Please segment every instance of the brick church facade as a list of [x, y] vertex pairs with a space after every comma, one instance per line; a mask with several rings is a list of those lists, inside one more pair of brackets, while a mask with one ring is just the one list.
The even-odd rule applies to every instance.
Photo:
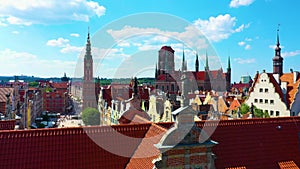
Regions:
[[155, 88], [160, 90], [171, 95], [180, 95], [180, 81], [183, 71], [186, 74], [189, 80], [190, 88], [193, 91], [199, 90], [200, 91], [208, 91], [212, 90], [219, 91], [227, 91], [230, 89], [231, 81], [231, 74], [230, 59], [228, 59], [228, 65], [227, 72], [223, 72], [223, 69], [221, 68], [217, 70], [209, 70], [208, 57], [206, 54], [206, 64], [204, 70], [200, 71], [199, 68], [199, 62], [198, 55], [196, 55], [195, 66], [195, 71], [187, 71], [187, 63], [185, 59], [185, 55], [183, 50], [182, 66], [180, 70], [175, 70], [174, 53], [176, 52], [169, 46], [163, 46], [159, 51], [158, 58], [158, 62], [156, 66], [155, 75]]

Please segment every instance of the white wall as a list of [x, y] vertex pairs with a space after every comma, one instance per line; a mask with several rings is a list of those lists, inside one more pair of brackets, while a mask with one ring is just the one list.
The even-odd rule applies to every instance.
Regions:
[[[257, 82], [255, 85], [254, 89], [250, 94], [249, 98], [246, 102], [247, 105], [251, 106], [251, 102], [252, 103], [258, 108], [263, 110], [263, 111], [267, 110], [269, 115], [272, 117], [277, 117], [290, 116], [290, 112], [287, 108], [286, 104], [282, 101], [278, 93], [275, 92], [275, 88], [273, 84], [271, 83], [267, 73], [261, 73]], [[271, 100], [273, 100], [273, 103], [271, 103]], [[276, 112], [280, 112], [277, 115]], [[261, 102], [260, 98], [261, 100], [262, 98], [262, 104]], [[272, 113], [273, 110], [273, 115]]]

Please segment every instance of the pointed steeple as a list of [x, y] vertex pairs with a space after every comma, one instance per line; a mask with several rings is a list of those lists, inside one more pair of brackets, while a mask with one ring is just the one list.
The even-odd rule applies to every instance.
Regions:
[[186, 71], [186, 66], [185, 59], [184, 46], [183, 48], [183, 52], [182, 65], [182, 71]]
[[155, 63], [156, 68], [155, 66], [155, 79], [157, 79], [158, 75], [157, 63], [156, 65]]
[[230, 57], [229, 55], [228, 60], [228, 69], [227, 67], [228, 71], [230, 69], [231, 70]]
[[206, 60], [205, 71], [208, 71], [209, 69], [208, 59], [207, 50], [206, 53]]
[[283, 71], [283, 58], [281, 56], [281, 51], [279, 37], [279, 28], [280, 24], [278, 24], [277, 33], [276, 45], [275, 50], [275, 56], [273, 58], [273, 72], [274, 74], [278, 74], [282, 75]]
[[91, 59], [92, 58], [91, 51], [90, 35], [89, 27], [88, 28], [88, 34], [87, 38], [86, 49], [85, 58], [87, 59]]
[[198, 53], [196, 53], [195, 69], [197, 73], [199, 70], [199, 66]]

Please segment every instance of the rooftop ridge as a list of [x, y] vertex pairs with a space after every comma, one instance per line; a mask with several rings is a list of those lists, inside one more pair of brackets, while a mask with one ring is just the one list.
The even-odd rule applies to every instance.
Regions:
[[[201, 127], [208, 126], [210, 127], [215, 126], [233, 126], [240, 125], [238, 126], [245, 125], [252, 125], [261, 124], [280, 123], [293, 123], [297, 122], [300, 123], [300, 117], [294, 116], [296, 117], [287, 117], [269, 118], [261, 118], [243, 119], [228, 120], [214, 121], [209, 121], [205, 120], [203, 121], [199, 121], [195, 122], [197, 126], [203, 128]], [[169, 128], [175, 123], [173, 122], [161, 122], [156, 124], [162, 127]]]
[[94, 133], [107, 133], [115, 131], [120, 132], [131, 132], [148, 130], [151, 126], [151, 123], [144, 123], [142, 124], [135, 124], [123, 125], [105, 126], [101, 126], [81, 127], [77, 127], [61, 128], [41, 129], [20, 130], [4, 130], [0, 131], [0, 139], [3, 138], [12, 138], [29, 137], [50, 136], [72, 135], [76, 134], [77, 135], [78, 135]]

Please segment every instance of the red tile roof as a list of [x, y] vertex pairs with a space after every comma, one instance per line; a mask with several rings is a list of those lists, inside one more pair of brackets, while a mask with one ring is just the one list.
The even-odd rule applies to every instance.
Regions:
[[138, 118], [134, 116], [139, 116], [144, 119], [149, 121], [151, 118], [145, 111], [141, 110], [139, 110], [135, 108], [131, 105], [129, 109], [122, 113], [118, 121], [119, 121], [120, 124], [126, 124], [134, 122], [134, 123], [138, 123], [138, 121], [134, 121], [135, 118]]
[[193, 74], [196, 80], [203, 80], [204, 82], [206, 75], [205, 77], [206, 73], [205, 71], [200, 71], [198, 72], [193, 72]]
[[278, 164], [280, 168], [281, 169], [299, 169], [299, 168], [295, 163], [294, 161], [285, 161], [283, 162], [278, 162]]
[[165, 46], [161, 47], [161, 50], [166, 50], [173, 53], [176, 52], [170, 47], [172, 46]]
[[0, 130], [14, 130], [16, 121], [14, 120], [4, 120], [2, 121], [1, 119], [0, 124]]
[[[126, 168], [153, 168], [152, 160], [156, 158], [158, 151], [153, 145], [159, 141], [161, 136], [165, 131], [162, 127], [170, 128], [174, 123], [160, 123], [156, 124], [148, 123], [144, 124], [124, 125], [93, 127], [53, 129], [27, 130], [15, 131], [0, 131], [0, 150], [6, 154], [0, 157], [0, 168], [20, 168], [20, 166], [27, 168]], [[212, 132], [211, 139], [220, 143], [213, 148], [213, 152], [218, 158], [215, 160], [216, 168], [233, 168], [239, 166], [254, 169], [274, 169], [279, 168], [278, 163], [284, 161], [293, 161], [298, 166], [300, 162], [299, 139], [298, 134], [300, 131], [300, 117], [287, 117], [283, 118], [255, 119], [240, 120], [214, 121], [200, 121], [195, 124], [202, 128], [208, 134]], [[101, 140], [101, 147], [90, 139]], [[112, 150], [119, 150], [125, 154], [114, 154]], [[123, 135], [128, 136], [129, 140], [121, 136]], [[121, 135], [113, 134], [117, 132]], [[132, 138], [142, 138], [140, 139], [130, 139]], [[145, 158], [144, 155], [150, 155]]]
[[239, 108], [241, 104], [240, 103], [237, 99], [234, 99], [231, 103], [229, 109], [230, 110], [237, 110], [238, 108], [238, 106]]
[[[226, 168], [238, 166], [245, 166], [246, 168], [257, 169], [274, 169], [278, 168], [278, 162], [280, 161], [293, 160], [298, 166], [300, 163], [300, 157], [298, 132], [300, 132], [300, 117], [284, 117], [280, 118], [256, 119], [230, 120], [226, 120], [218, 122], [214, 121], [204, 121], [196, 122], [197, 126], [202, 128], [205, 125], [204, 131], [208, 134], [212, 132], [211, 139], [219, 143], [219, 144], [213, 147], [213, 152], [218, 157], [215, 161], [216, 168]], [[158, 125], [169, 128], [173, 123], [158, 123]]]
[[140, 144], [132, 157], [126, 167], [126, 168], [131, 169], [147, 169], [152, 168], [153, 164], [152, 161], [157, 158], [159, 157], [159, 150], [153, 145], [158, 143], [167, 130], [166, 129], [154, 124], [152, 124], [150, 128], [147, 132], [145, 136]]
[[14, 89], [15, 88], [5, 87], [0, 87], [0, 102], [6, 102], [7, 100], [6, 94], [10, 93], [10, 97], [11, 99]]
[[68, 87], [68, 82], [54, 82], [56, 83], [51, 83], [52, 87], [56, 88], [57, 89], [67, 89]]
[[248, 169], [244, 166], [240, 167], [234, 167], [224, 168], [227, 169]]
[[[151, 130], [158, 130], [149, 123], [147, 124], [108, 126], [96, 127], [74, 128], [52, 129], [19, 130], [17, 131], [0, 131], [0, 150], [6, 154], [1, 153], [0, 157], [0, 168], [108, 168], [121, 169], [125, 168], [141, 141], [147, 133], [151, 133]], [[117, 151], [123, 154], [113, 154]], [[96, 144], [95, 140], [102, 143], [100, 144]]]
[[287, 93], [286, 97], [288, 108], [291, 108], [292, 102], [293, 104], [297, 91], [298, 93], [298, 89], [300, 82], [299, 74], [296, 78], [296, 83], [294, 83], [294, 74], [292, 73], [284, 73], [280, 78], [281, 81], [286, 82], [287, 82]]

